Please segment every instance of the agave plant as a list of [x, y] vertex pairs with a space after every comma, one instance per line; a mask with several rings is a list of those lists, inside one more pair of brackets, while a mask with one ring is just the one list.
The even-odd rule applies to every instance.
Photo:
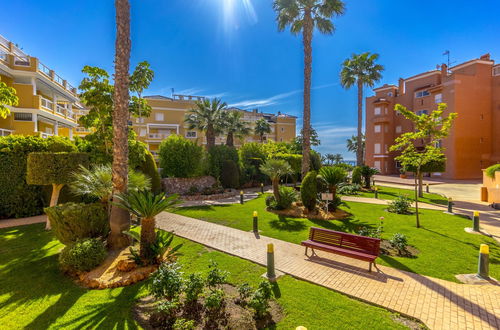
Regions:
[[155, 222], [155, 217], [160, 213], [167, 210], [171, 210], [175, 205], [179, 203], [178, 195], [176, 194], [166, 197], [163, 193], [155, 194], [148, 190], [131, 190], [126, 193], [117, 195], [114, 204], [126, 210], [141, 219], [140, 248], [140, 256], [145, 259], [150, 260], [155, 257], [155, 252], [153, 248], [156, 241]]
[[[106, 204], [111, 199], [113, 187], [112, 182], [112, 170], [110, 165], [97, 165], [90, 169], [80, 166], [79, 171], [73, 174], [74, 181], [69, 186], [73, 194], [80, 196], [85, 196], [98, 199]], [[134, 191], [151, 189], [151, 179], [144, 174], [133, 170], [129, 170], [128, 175], [128, 190]]]

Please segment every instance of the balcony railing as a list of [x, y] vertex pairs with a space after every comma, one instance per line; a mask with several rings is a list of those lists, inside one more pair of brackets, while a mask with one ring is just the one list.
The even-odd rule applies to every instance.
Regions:
[[1, 129], [0, 130], [0, 136], [7, 136], [13, 134], [13, 130]]
[[149, 133], [148, 136], [148, 138], [153, 139], [164, 139], [169, 137], [170, 135], [171, 134], [155, 133]]
[[62, 79], [59, 75], [55, 74], [54, 75], [54, 81], [59, 84], [59, 85], [64, 86], [64, 79]]
[[55, 136], [53, 135], [55, 134], [49, 133], [40, 132], [40, 137], [43, 138], [47, 138], [51, 136]]
[[56, 111], [57, 113], [62, 115], [64, 116], [66, 112], [66, 108], [65, 107], [58, 104], [56, 107]]
[[5, 61], [7, 62], [8, 60], [8, 53], [6, 53], [0, 50], [0, 60]]
[[9, 49], [9, 41], [2, 36], [0, 34], [0, 45], [7, 49]]
[[91, 132], [90, 129], [83, 127], [76, 127], [76, 132], [83, 133]]
[[54, 107], [54, 105], [53, 101], [50, 100], [43, 97], [41, 97], [41, 107], [48, 110], [52, 111]]
[[42, 73], [43, 74], [44, 74], [48, 77], [50, 77], [50, 71], [51, 71], [48, 67], [43, 64], [44, 63], [39, 62], [38, 67], [38, 71]]
[[14, 65], [21, 66], [30, 66], [30, 57], [28, 56], [14, 56]]

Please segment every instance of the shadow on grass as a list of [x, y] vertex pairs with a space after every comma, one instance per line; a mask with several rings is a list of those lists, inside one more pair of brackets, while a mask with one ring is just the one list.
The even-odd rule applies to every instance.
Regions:
[[278, 219], [276, 219], [269, 221], [269, 225], [274, 229], [288, 231], [301, 231], [307, 228], [307, 225], [304, 220], [298, 220], [281, 215], [280, 216], [279, 214]]

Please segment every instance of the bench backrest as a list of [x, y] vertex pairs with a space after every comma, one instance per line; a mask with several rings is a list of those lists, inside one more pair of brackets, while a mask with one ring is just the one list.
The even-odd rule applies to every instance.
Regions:
[[333, 246], [335, 246], [355, 251], [378, 256], [380, 252], [380, 239], [351, 234], [321, 228], [311, 227], [310, 230], [309, 239], [316, 242]]

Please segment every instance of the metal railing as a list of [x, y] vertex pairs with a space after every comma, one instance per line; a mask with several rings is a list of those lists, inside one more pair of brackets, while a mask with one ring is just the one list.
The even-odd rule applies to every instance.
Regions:
[[50, 100], [43, 97], [41, 97], [41, 107], [52, 111], [54, 107], [54, 105], [53, 101]]
[[55, 134], [49, 133], [40, 132], [40, 137], [43, 138], [47, 138], [51, 136], [55, 136], [53, 135]]
[[149, 133], [148, 136], [148, 138], [155, 139], [162, 139], [167, 138], [171, 135], [169, 134], [157, 133]]
[[56, 107], [56, 112], [62, 115], [65, 115], [66, 111], [66, 108], [64, 106], [57, 104]]
[[10, 50], [9, 47], [9, 41], [2, 36], [0, 34], [0, 45], [9, 50]]
[[0, 60], [7, 61], [8, 61], [8, 53], [6, 53], [0, 50]]
[[62, 79], [59, 75], [55, 74], [54, 75], [54, 81], [59, 84], [59, 85], [64, 86], [64, 79]]
[[0, 130], [0, 136], [7, 136], [13, 134], [13, 130], [1, 129]]
[[30, 60], [29, 56], [22, 56], [14, 55], [14, 65], [21, 66], [30, 66]]
[[50, 77], [50, 71], [51, 71], [48, 67], [43, 64], [44, 63], [39, 62], [38, 67], [38, 71], [44, 74], [49, 77]]

